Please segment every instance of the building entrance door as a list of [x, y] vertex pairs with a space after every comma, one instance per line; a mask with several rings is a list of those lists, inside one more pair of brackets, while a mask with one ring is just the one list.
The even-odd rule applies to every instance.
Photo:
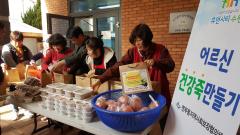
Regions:
[[104, 46], [109, 47], [113, 49], [118, 59], [119, 58], [120, 58], [120, 34], [119, 35], [120, 29], [119, 10], [117, 7], [116, 9], [114, 9], [103, 11], [96, 12], [92, 13], [88, 16], [79, 17], [75, 17], [74, 21], [74, 25], [76, 26], [80, 26], [84, 32], [84, 34], [90, 36], [94, 36], [101, 37], [104, 43]]

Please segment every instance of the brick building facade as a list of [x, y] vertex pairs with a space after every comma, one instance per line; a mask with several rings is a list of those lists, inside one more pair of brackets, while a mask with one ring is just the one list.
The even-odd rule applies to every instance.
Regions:
[[149, 25], [153, 32], [154, 38], [153, 37], [154, 42], [161, 43], [165, 45], [169, 49], [170, 53], [174, 60], [176, 65], [174, 70], [172, 73], [168, 74], [168, 78], [170, 82], [170, 86], [171, 94], [173, 93], [181, 66], [184, 55], [187, 45], [190, 34], [168, 34], [169, 26], [170, 12], [194, 11], [196, 11], [200, 0], [139, 0], [137, 3], [136, 0], [122, 0], [121, 3], [122, 29], [121, 33], [122, 37], [122, 54], [124, 54], [130, 46], [128, 39], [131, 31], [139, 22], [143, 22]]
[[[121, 50], [122, 54], [125, 54], [127, 50], [131, 45], [128, 40], [130, 34], [132, 30], [138, 23], [143, 22], [149, 25], [153, 32], [154, 36], [154, 42], [161, 43], [165, 45], [169, 50], [174, 60], [176, 65], [175, 69], [172, 73], [168, 74], [168, 78], [170, 82], [170, 86], [171, 94], [173, 93], [176, 83], [182, 62], [187, 45], [190, 34], [169, 34], [168, 29], [169, 31], [169, 26], [170, 12], [197, 11], [199, 0], [136, 0], [121, 0], [120, 12], [121, 18]], [[48, 8], [45, 10], [49, 13], [67, 16], [68, 14], [68, 0], [42, 0], [42, 8], [44, 7]], [[43, 17], [43, 26], [45, 22], [46, 24], [46, 21]], [[44, 25], [43, 28], [44, 30]]]

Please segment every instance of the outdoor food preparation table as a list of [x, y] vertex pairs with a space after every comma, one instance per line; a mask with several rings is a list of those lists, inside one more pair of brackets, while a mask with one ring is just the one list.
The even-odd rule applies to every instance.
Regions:
[[[71, 126], [88, 132], [93, 134], [100, 135], [146, 135], [151, 131], [152, 127], [152, 126], [149, 127], [144, 130], [144, 131], [136, 133], [130, 133], [120, 132], [111, 128], [106, 126], [105, 124], [100, 121], [99, 120], [88, 123], [86, 123], [82, 120], [80, 120], [76, 118], [71, 118], [67, 116], [65, 116], [58, 112], [54, 111], [50, 111], [46, 109], [44, 109], [39, 105], [41, 102], [41, 101], [39, 102], [27, 103], [23, 103], [19, 104], [19, 106], [32, 112], [36, 114], [41, 114], [39, 115], [45, 116], [53, 120], [55, 120]], [[33, 130], [36, 130], [37, 126], [35, 122], [35, 129]], [[36, 123], [36, 117], [34, 117]]]

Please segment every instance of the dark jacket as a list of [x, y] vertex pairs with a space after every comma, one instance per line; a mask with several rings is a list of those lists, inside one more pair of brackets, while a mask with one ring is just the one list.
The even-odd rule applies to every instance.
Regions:
[[76, 75], [80, 75], [84, 73], [88, 73], [89, 69], [85, 61], [87, 54], [86, 45], [85, 43], [88, 38], [89, 37], [85, 37], [85, 39], [83, 43], [77, 48], [76, 49], [72, 54], [73, 55], [67, 56], [69, 57], [64, 58], [67, 67], [70, 67], [70, 69], [68, 73], [71, 74]]
[[38, 60], [43, 58], [44, 57], [43, 52], [40, 52], [36, 53], [36, 54], [32, 56], [31, 60], [35, 61], [34, 62], [38, 61]]
[[24, 60], [20, 61], [17, 55], [16, 48], [12, 45], [10, 43], [5, 45], [4, 44], [2, 51], [2, 59], [6, 65], [7, 64], [10, 67], [16, 67], [17, 64], [21, 63], [28, 64], [32, 57], [32, 53], [31, 52], [27, 47], [23, 45], [22, 50], [23, 48], [23, 59]]

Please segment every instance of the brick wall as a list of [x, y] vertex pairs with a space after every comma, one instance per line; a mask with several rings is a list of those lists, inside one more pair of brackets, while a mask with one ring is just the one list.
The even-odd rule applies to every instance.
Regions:
[[121, 34], [122, 36], [122, 54], [125, 54], [128, 48], [131, 46], [128, 40], [130, 34], [132, 30], [138, 23], [143, 22], [149, 25], [153, 32], [154, 36], [154, 42], [161, 43], [165, 45], [169, 49], [170, 53], [174, 60], [176, 65], [175, 69], [172, 73], [168, 74], [168, 78], [170, 82], [170, 86], [171, 94], [173, 93], [177, 79], [181, 66], [182, 61], [187, 45], [190, 34], [168, 34], [170, 13], [173, 12], [192, 11], [196, 11], [200, 0], [136, 0], [121, 0], [121, 4], [122, 30]]
[[[48, 39], [49, 35], [47, 34], [49, 34], [47, 30], [47, 16], [46, 14], [48, 13], [60, 15], [67, 16], [68, 14], [68, 4], [67, 0], [41, 0], [42, 19], [42, 24], [43, 36], [43, 40], [44, 40]], [[65, 25], [61, 25], [64, 23], [54, 23], [56, 22], [57, 21], [53, 21], [54, 25], [53, 29], [53, 33], [65, 30], [66, 32], [66, 27]], [[48, 48], [48, 44], [45, 43], [45, 41], [43, 45], [46, 50]]]
[[[121, 33], [122, 39], [122, 54], [125, 54], [128, 48], [131, 46], [128, 40], [130, 34], [132, 30], [135, 26], [141, 22], [148, 24], [152, 30], [154, 35], [154, 40], [155, 42], [164, 44], [169, 50], [174, 60], [176, 65], [175, 69], [172, 73], [168, 74], [168, 78], [170, 82], [170, 86], [171, 94], [173, 93], [181, 65], [182, 61], [187, 45], [190, 34], [168, 34], [170, 13], [173, 12], [192, 11], [196, 11], [200, 0], [121, 0], [121, 11], [122, 25], [121, 23], [122, 29]], [[68, 16], [68, 11], [67, 0], [41, 0], [46, 4], [47, 13], [49, 13]]]
[[68, 4], [67, 0], [44, 0], [46, 1], [46, 5], [48, 12], [46, 13], [49, 13], [54, 14], [67, 16], [68, 14]]

